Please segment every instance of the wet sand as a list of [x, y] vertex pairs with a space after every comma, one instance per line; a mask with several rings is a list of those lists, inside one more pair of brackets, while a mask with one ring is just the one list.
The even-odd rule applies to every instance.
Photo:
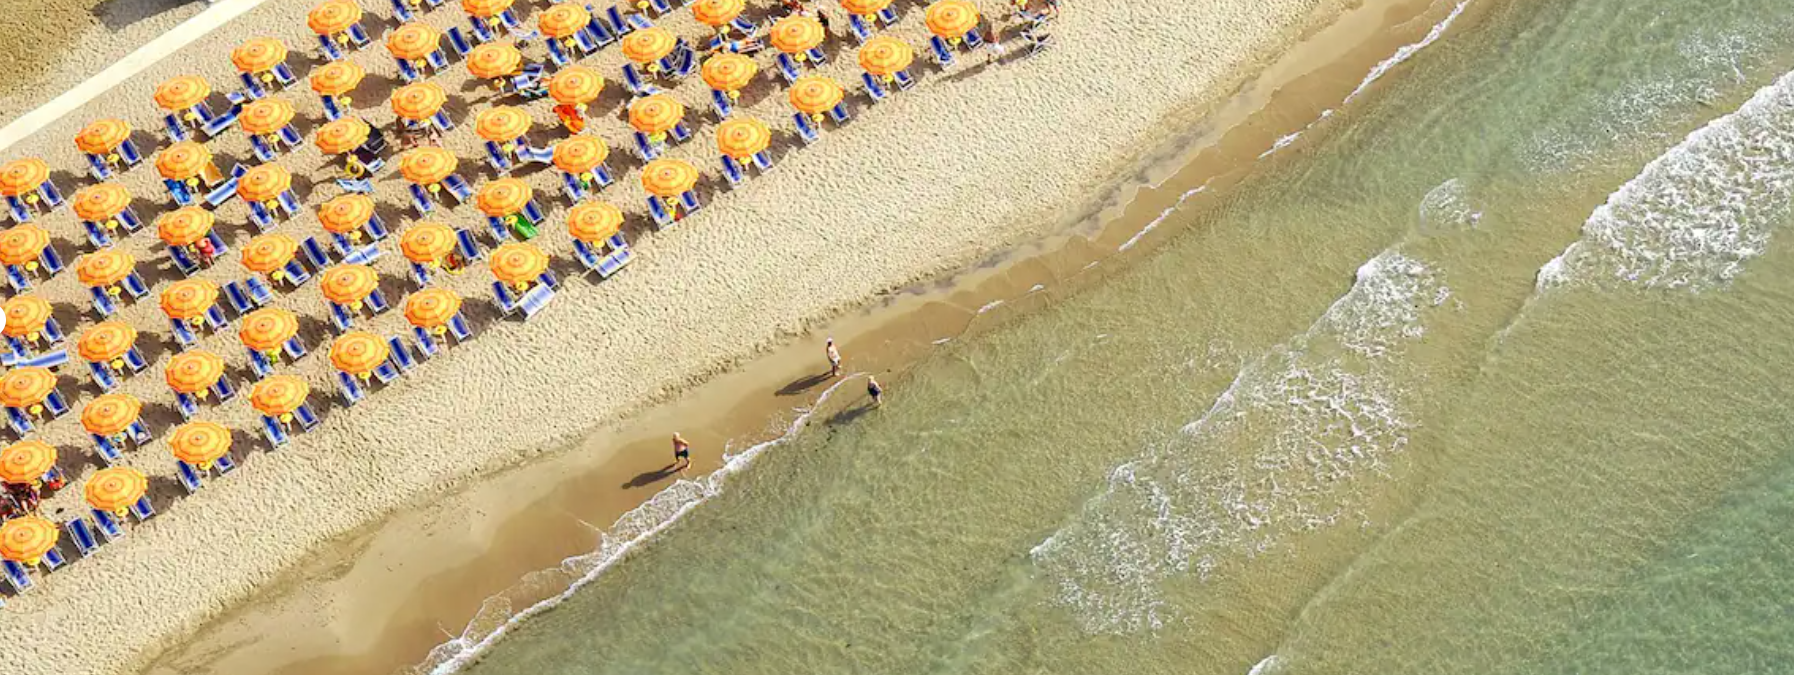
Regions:
[[0, 52], [8, 56], [0, 61], [0, 120], [7, 121], [47, 101], [93, 75], [145, 43], [208, 7], [204, 0], [20, 0], [8, 4], [7, 11], [0, 13]]

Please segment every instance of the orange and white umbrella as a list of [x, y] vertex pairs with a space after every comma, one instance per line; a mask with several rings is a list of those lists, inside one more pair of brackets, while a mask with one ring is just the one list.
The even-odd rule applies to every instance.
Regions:
[[724, 52], [714, 55], [705, 60], [700, 71], [702, 79], [713, 89], [733, 94], [747, 86], [758, 72], [758, 66], [751, 58], [741, 54]]
[[154, 92], [154, 100], [161, 109], [171, 112], [180, 112], [204, 102], [211, 92], [210, 85], [201, 77], [188, 75], [175, 77], [161, 83]]
[[165, 179], [179, 182], [200, 177], [212, 163], [212, 154], [204, 145], [194, 141], [182, 141], [169, 146], [159, 153], [156, 162], [157, 171]]
[[554, 149], [552, 161], [558, 169], [577, 176], [590, 172], [603, 165], [608, 155], [608, 148], [602, 140], [594, 136], [586, 135], [577, 135], [558, 142]]
[[870, 16], [884, 10], [890, 5], [892, 0], [840, 0], [840, 4], [844, 10], [851, 14], [861, 16]]
[[577, 204], [568, 212], [567, 221], [569, 233], [574, 239], [590, 244], [595, 244], [605, 241], [619, 232], [623, 221], [623, 214], [619, 208], [607, 202], [590, 201]]
[[386, 37], [385, 44], [390, 53], [396, 58], [411, 61], [421, 60], [439, 50], [440, 33], [428, 24], [414, 22], [404, 24], [393, 30]]
[[246, 133], [254, 135], [266, 135], [275, 133], [290, 124], [296, 113], [292, 104], [278, 97], [267, 97], [253, 102], [245, 106], [241, 111], [238, 118], [239, 124]]
[[47, 231], [35, 224], [26, 223], [12, 226], [0, 234], [0, 263], [11, 266], [35, 264], [36, 260], [50, 244], [50, 237]]
[[507, 177], [491, 181], [482, 186], [476, 196], [476, 204], [480, 211], [489, 217], [502, 218], [524, 211], [526, 204], [534, 197], [531, 188], [521, 180]]
[[344, 60], [332, 62], [314, 70], [309, 79], [310, 86], [317, 93], [324, 96], [341, 96], [349, 93], [357, 87], [365, 77], [366, 72], [361, 66], [351, 61]]
[[84, 407], [81, 417], [82, 426], [88, 433], [104, 437], [111, 437], [123, 432], [139, 419], [142, 407], [141, 401], [132, 395], [120, 393], [112, 393], [96, 397]]
[[577, 3], [567, 2], [553, 5], [538, 15], [538, 26], [542, 33], [550, 39], [560, 39], [570, 37], [592, 22], [590, 13]]
[[22, 196], [35, 190], [48, 180], [50, 172], [47, 163], [38, 158], [26, 158], [9, 162], [0, 169], [0, 195], [12, 197]]
[[810, 75], [798, 78], [788, 90], [788, 98], [793, 107], [804, 114], [813, 115], [823, 114], [838, 105], [844, 97], [844, 92], [840, 85], [826, 77], [818, 75]]
[[314, 141], [319, 150], [326, 154], [340, 154], [354, 150], [366, 142], [371, 132], [370, 126], [363, 120], [353, 117], [345, 117], [330, 122], [319, 128], [315, 134]]
[[118, 514], [124, 513], [147, 493], [147, 477], [141, 472], [131, 467], [112, 467], [95, 472], [86, 482], [83, 490], [85, 498], [90, 507], [97, 511]]
[[60, 535], [60, 530], [55, 523], [36, 515], [26, 515], [0, 523], [0, 558], [27, 565], [35, 565], [57, 545]]
[[531, 126], [531, 117], [520, 108], [509, 106], [496, 106], [481, 112], [476, 119], [476, 133], [483, 139], [497, 143], [509, 143], [518, 139], [528, 132]]
[[53, 313], [51, 304], [37, 295], [27, 293], [8, 298], [2, 306], [6, 319], [3, 331], [6, 336], [33, 339], [45, 328]]
[[223, 377], [225, 369], [225, 363], [222, 357], [204, 350], [192, 349], [178, 354], [170, 359], [165, 369], [165, 381], [174, 391], [184, 394], [203, 396], [205, 392]]
[[33, 367], [14, 368], [0, 378], [0, 405], [16, 408], [30, 408], [43, 402], [56, 388], [57, 376], [47, 368]]
[[508, 9], [512, 6], [514, 0], [462, 0], [461, 5], [464, 11], [471, 16], [484, 19], [494, 17]]
[[522, 56], [514, 45], [507, 43], [490, 42], [476, 47], [465, 57], [469, 70], [475, 77], [483, 79], [493, 79], [511, 76], [519, 72], [522, 64]]
[[230, 430], [216, 423], [205, 421], [192, 421], [177, 427], [169, 438], [169, 446], [176, 459], [204, 470], [209, 469], [213, 463], [224, 457], [230, 452], [232, 440]]
[[419, 185], [432, 185], [442, 181], [454, 173], [458, 165], [458, 159], [449, 151], [440, 147], [426, 146], [408, 152], [400, 161], [400, 172], [406, 180]]
[[926, 9], [925, 22], [931, 33], [942, 38], [954, 40], [961, 38], [975, 27], [979, 20], [979, 14], [975, 5], [968, 0], [938, 0]]
[[287, 50], [283, 42], [275, 38], [253, 38], [238, 46], [231, 54], [232, 63], [243, 73], [261, 73], [272, 69], [286, 60]]
[[428, 119], [439, 112], [447, 99], [445, 91], [438, 85], [432, 82], [419, 82], [402, 87], [393, 93], [390, 100], [390, 107], [398, 117], [413, 121], [422, 121]]
[[681, 122], [685, 110], [683, 105], [669, 95], [657, 94], [636, 99], [629, 107], [628, 116], [630, 125], [639, 132], [651, 135], [661, 134], [671, 130]]
[[648, 64], [663, 58], [672, 52], [677, 42], [675, 37], [667, 30], [659, 27], [651, 27], [631, 32], [622, 39], [621, 50], [625, 57], [636, 64]]
[[326, 231], [336, 234], [347, 234], [357, 231], [375, 217], [375, 201], [366, 195], [357, 193], [346, 193], [328, 201], [321, 206], [318, 213], [319, 221]]
[[558, 103], [565, 105], [585, 105], [596, 99], [602, 90], [605, 83], [603, 78], [596, 71], [581, 65], [573, 65], [562, 69], [551, 78], [548, 86], [550, 96]]
[[248, 202], [269, 202], [275, 200], [282, 194], [291, 188], [291, 173], [279, 164], [262, 164], [249, 169], [238, 180], [237, 195]]
[[77, 192], [71, 201], [74, 212], [80, 220], [90, 222], [105, 222], [117, 216], [129, 207], [132, 198], [129, 191], [117, 183], [101, 183], [86, 187]]
[[276, 375], [258, 382], [252, 389], [250, 396], [252, 406], [264, 415], [279, 418], [283, 421], [289, 421], [289, 416], [305, 404], [311, 388], [302, 378], [291, 375]]
[[169, 246], [177, 247], [192, 245], [209, 235], [215, 223], [215, 216], [211, 211], [197, 206], [181, 208], [164, 214], [156, 220], [158, 237]]
[[175, 320], [185, 320], [199, 317], [215, 305], [219, 291], [217, 285], [210, 281], [202, 278], [190, 278], [174, 282], [161, 293], [159, 305], [166, 315]]
[[673, 198], [691, 190], [695, 185], [700, 174], [696, 168], [684, 161], [675, 159], [659, 159], [651, 162], [642, 169], [641, 178], [644, 189], [653, 196], [664, 198]]
[[818, 20], [812, 17], [794, 14], [776, 22], [770, 30], [770, 42], [779, 51], [789, 54], [800, 54], [820, 45], [826, 36], [826, 31]]
[[278, 233], [271, 233], [254, 237], [241, 251], [241, 261], [245, 268], [253, 272], [265, 274], [275, 273], [293, 259], [297, 249], [297, 243], [288, 236]]
[[58, 455], [56, 448], [38, 440], [28, 439], [0, 449], [0, 483], [27, 485], [35, 485], [48, 473], [55, 468]]
[[354, 376], [367, 376], [387, 361], [390, 355], [390, 349], [384, 341], [370, 333], [362, 332], [350, 332], [339, 337], [333, 342], [329, 352], [331, 363], [336, 369]]
[[914, 57], [913, 47], [901, 40], [887, 36], [876, 36], [866, 41], [859, 51], [859, 63], [865, 71], [875, 76], [890, 76], [909, 68]]
[[340, 305], [353, 305], [364, 300], [378, 288], [378, 276], [371, 266], [355, 264], [342, 264], [325, 270], [321, 278], [321, 290], [328, 301]]
[[408, 322], [417, 327], [429, 330], [444, 326], [460, 311], [462, 299], [451, 290], [440, 288], [430, 288], [411, 294], [407, 300], [404, 314]]
[[77, 277], [81, 284], [90, 288], [101, 288], [120, 283], [134, 272], [135, 259], [132, 255], [117, 248], [110, 248], [83, 255], [78, 260], [76, 266]]
[[123, 120], [109, 118], [95, 121], [83, 128], [75, 138], [76, 146], [84, 153], [95, 155], [105, 155], [112, 152], [127, 140], [131, 132], [131, 126]]
[[509, 242], [494, 249], [489, 256], [489, 266], [496, 279], [509, 285], [521, 285], [531, 283], [548, 268], [548, 256], [534, 245], [521, 242]]
[[771, 133], [767, 125], [756, 119], [738, 117], [724, 122], [717, 127], [717, 145], [722, 155], [739, 160], [744, 160], [766, 150], [770, 143]]
[[325, 0], [314, 7], [307, 15], [307, 26], [317, 34], [323, 36], [332, 36], [347, 30], [361, 21], [363, 13], [359, 5], [352, 0]]
[[431, 222], [420, 222], [414, 224], [400, 236], [400, 248], [403, 255], [412, 262], [425, 265], [438, 263], [453, 251], [456, 244], [456, 235], [452, 229], [442, 224]]
[[701, 23], [714, 28], [722, 28], [741, 15], [745, 9], [745, 0], [697, 0], [690, 5], [694, 16]]
[[123, 358], [133, 347], [138, 334], [135, 328], [129, 324], [121, 321], [107, 321], [95, 325], [85, 330], [77, 343], [77, 352], [80, 358], [91, 363], [110, 363]]
[[266, 353], [281, 349], [285, 343], [297, 334], [299, 327], [297, 315], [286, 309], [275, 307], [266, 307], [254, 311], [244, 317], [239, 323], [238, 333], [240, 342], [249, 350]]

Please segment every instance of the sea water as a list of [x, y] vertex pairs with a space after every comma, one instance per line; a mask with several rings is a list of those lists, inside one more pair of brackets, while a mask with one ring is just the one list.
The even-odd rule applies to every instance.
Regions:
[[994, 329], [948, 343], [888, 388], [883, 407], [867, 407], [853, 378], [775, 442], [740, 449], [724, 478], [684, 484], [618, 531], [586, 565], [588, 583], [489, 641], [491, 625], [441, 649], [429, 667], [484, 674], [1044, 673], [1515, 673], [1794, 673], [1794, 311], [1794, 4], [1783, 0], [1470, 0], [1474, 23], [1442, 31], [1362, 94], [1268, 157], [1260, 174], [1235, 189], [1193, 195], [1167, 217], [1180, 231], [1127, 269], [1027, 313], [993, 308]]

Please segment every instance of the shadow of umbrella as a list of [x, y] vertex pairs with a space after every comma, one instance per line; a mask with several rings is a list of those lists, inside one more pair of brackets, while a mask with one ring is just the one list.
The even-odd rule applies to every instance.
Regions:
[[195, 14], [204, 9], [208, 4], [197, 0], [107, 0], [94, 8], [90, 13], [109, 30], [116, 31], [172, 10], [193, 6], [188, 14]]

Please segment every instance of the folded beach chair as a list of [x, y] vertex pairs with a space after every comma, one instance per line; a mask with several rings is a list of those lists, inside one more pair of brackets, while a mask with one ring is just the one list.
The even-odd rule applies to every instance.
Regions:
[[92, 527], [84, 518], [78, 517], [64, 523], [64, 530], [69, 536], [70, 541], [74, 544], [78, 552], [83, 558], [90, 557], [95, 553], [100, 545]]
[[518, 303], [518, 307], [522, 312], [523, 318], [527, 319], [532, 317], [543, 309], [554, 296], [554, 289], [549, 284], [539, 284], [526, 292]]
[[211, 139], [234, 125], [241, 112], [241, 106], [234, 105], [224, 113], [204, 121], [201, 126], [200, 131], [207, 139]]

